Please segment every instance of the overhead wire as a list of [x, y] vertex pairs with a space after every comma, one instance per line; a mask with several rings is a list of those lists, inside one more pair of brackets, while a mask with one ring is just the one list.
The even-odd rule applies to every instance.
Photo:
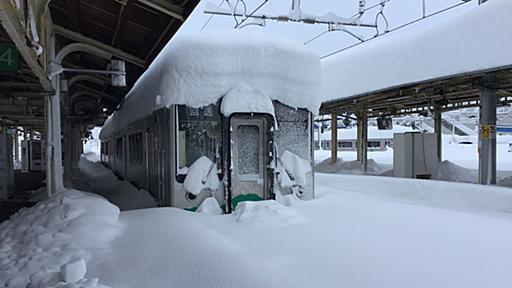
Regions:
[[425, 19], [432, 17], [463, 5], [472, 2], [472, 0], [468, 0], [470, 1], [464, 1], [446, 8], [440, 10], [433, 13], [429, 14], [424, 17], [419, 18], [399, 26], [389, 30], [388, 31], [381, 34], [378, 34], [368, 39], [345, 47], [320, 57], [320, 59], [323, 59], [334, 55], [352, 48], [380, 37], [383, 35], [396, 31]]
[[[212, 19], [215, 15], [211, 14], [213, 15], [210, 15], [208, 19], [206, 20], [201, 29], [202, 32], [208, 25]], [[221, 7], [225, 1], [226, 0], [221, 0], [218, 5], [218, 7]]]
[[243, 19], [241, 21], [235, 28], [239, 28], [244, 22], [252, 16], [268, 2], [270, 0], [265, 0], [259, 5], [248, 15]]
[[[365, 40], [346, 29], [339, 30], [331, 29], [331, 27], [326, 31], [324, 31], [310, 39], [304, 42], [304, 46], [315, 40], [323, 36], [329, 32], [340, 31], [344, 32], [357, 39], [362, 42]], [[364, 13], [377, 7], [385, 5], [386, 3], [392, 1], [390, 0], [382, 0], [378, 3], [370, 6], [363, 9], [361, 9], [356, 13], [350, 17], [350, 19], [359, 18], [361, 18]], [[388, 23], [387, 19], [382, 12], [382, 15], [387, 23]]]

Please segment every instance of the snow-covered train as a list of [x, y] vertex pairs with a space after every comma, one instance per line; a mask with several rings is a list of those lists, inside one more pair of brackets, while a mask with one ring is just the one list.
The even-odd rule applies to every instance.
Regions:
[[120, 177], [149, 192], [158, 199], [160, 206], [170, 206], [193, 210], [197, 209], [206, 198], [213, 197], [228, 214], [240, 201], [277, 198], [292, 193], [305, 200], [314, 198], [313, 157], [313, 113], [318, 111], [320, 104], [318, 95], [321, 81], [320, 62], [317, 55], [305, 49], [302, 45], [267, 34], [245, 34], [241, 31], [230, 30], [182, 36], [171, 41], [130, 91], [122, 105], [106, 122], [101, 132], [101, 161]]

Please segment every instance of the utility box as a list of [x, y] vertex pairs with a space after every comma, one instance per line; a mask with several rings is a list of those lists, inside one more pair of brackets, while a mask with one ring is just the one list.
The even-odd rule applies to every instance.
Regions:
[[22, 151], [21, 155], [22, 161], [22, 171], [41, 171], [44, 169], [43, 152], [43, 146], [41, 140], [22, 140], [21, 143]]
[[12, 195], [14, 187], [14, 175], [12, 147], [12, 136], [7, 134], [0, 134], [0, 200], [6, 199]]
[[435, 133], [405, 132], [407, 133], [395, 133], [393, 139], [393, 168], [395, 177], [430, 179], [437, 170], [438, 166], [437, 149]]

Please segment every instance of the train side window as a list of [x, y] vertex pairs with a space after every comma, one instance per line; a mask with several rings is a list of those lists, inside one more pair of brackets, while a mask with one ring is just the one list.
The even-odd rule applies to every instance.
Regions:
[[220, 142], [221, 138], [221, 117], [219, 113], [217, 105], [212, 104], [207, 106], [199, 108], [194, 108], [181, 105], [177, 107], [177, 120], [178, 125], [177, 140], [176, 178], [178, 182], [183, 182], [187, 173], [187, 168], [191, 166], [198, 158], [205, 156], [212, 160], [216, 159], [216, 152], [217, 146]]
[[123, 160], [123, 139], [124, 138], [120, 137], [116, 139], [115, 144], [115, 150], [116, 158], [119, 160]]
[[134, 133], [129, 135], [129, 140], [128, 138], [129, 146], [129, 160], [130, 164], [135, 164], [133, 165], [139, 164], [143, 162], [143, 147], [142, 132], [137, 132], [139, 133]]
[[380, 148], [381, 146], [381, 142], [379, 141], [368, 141], [368, 148]]

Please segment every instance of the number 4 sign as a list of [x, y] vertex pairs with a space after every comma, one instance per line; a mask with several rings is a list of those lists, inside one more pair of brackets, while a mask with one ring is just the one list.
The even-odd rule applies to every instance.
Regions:
[[5, 71], [14, 72], [19, 70], [19, 53], [14, 44], [10, 43], [0, 42], [0, 71]]

